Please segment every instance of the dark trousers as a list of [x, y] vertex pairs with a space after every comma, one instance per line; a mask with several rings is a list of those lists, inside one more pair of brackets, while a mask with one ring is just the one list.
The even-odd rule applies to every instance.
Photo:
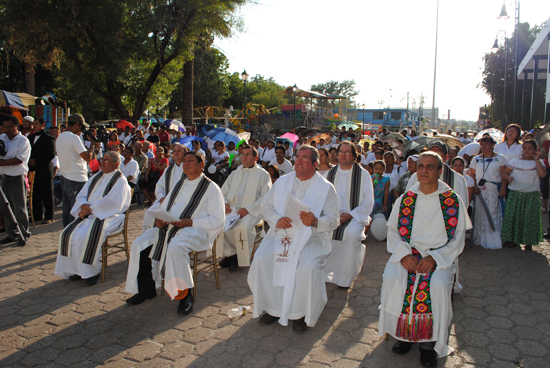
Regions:
[[62, 177], [60, 176], [55, 176], [53, 179], [54, 196], [59, 200], [57, 201], [62, 201], [63, 197], [62, 186]]
[[74, 221], [74, 217], [70, 214], [71, 210], [74, 205], [77, 196], [80, 191], [84, 186], [87, 182], [79, 182], [70, 180], [66, 178], [62, 177], [63, 203], [63, 211], [62, 218], [63, 226], [65, 227], [73, 221]]
[[17, 231], [17, 223], [23, 236], [27, 241], [30, 237], [26, 195], [27, 197], [25, 178], [23, 175], [17, 176], [6, 176], [1, 177], [1, 185], [8, 202], [14, 214], [16, 222], [15, 223], [3, 198], [0, 198], [0, 209], [4, 216], [5, 226], [8, 238], [12, 240], [16, 240], [20, 237]]
[[35, 174], [33, 190], [33, 214], [35, 221], [41, 221], [43, 217], [43, 207], [45, 211], [44, 218], [48, 220], [53, 220], [53, 208], [54, 204], [53, 195], [53, 173], [46, 167], [35, 170]]
[[140, 252], [140, 260], [139, 269], [137, 277], [138, 281], [138, 286], [139, 294], [147, 295], [148, 294], [154, 293], [156, 289], [154, 280], [152, 276], [152, 262], [150, 257], [149, 259], [149, 255], [152, 249], [152, 245]]

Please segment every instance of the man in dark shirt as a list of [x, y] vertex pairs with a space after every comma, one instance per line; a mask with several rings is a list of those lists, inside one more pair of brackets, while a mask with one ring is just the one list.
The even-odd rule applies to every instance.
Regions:
[[149, 134], [150, 134], [147, 140], [152, 143], [155, 144], [160, 142], [160, 139], [156, 132], [156, 130], [154, 127], [150, 127], [149, 130]]

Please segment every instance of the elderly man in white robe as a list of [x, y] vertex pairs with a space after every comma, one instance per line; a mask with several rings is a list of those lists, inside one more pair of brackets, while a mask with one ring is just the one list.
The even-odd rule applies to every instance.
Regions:
[[103, 243], [106, 237], [123, 226], [126, 211], [130, 204], [130, 188], [126, 179], [119, 169], [121, 158], [119, 153], [107, 150], [101, 160], [101, 167], [102, 171], [91, 177], [78, 194], [70, 214], [76, 218], [61, 233], [58, 253], [55, 270], [55, 274], [72, 281], [85, 280], [85, 286], [91, 286], [96, 284], [101, 271], [100, 260]]
[[340, 223], [337, 229], [332, 233], [332, 250], [327, 262], [324, 272], [326, 281], [336, 284], [341, 288], [349, 288], [354, 280], [361, 271], [365, 254], [366, 246], [361, 242], [366, 239], [365, 226], [369, 224], [374, 201], [372, 181], [368, 172], [355, 162], [358, 156], [355, 145], [348, 141], [343, 141], [338, 148], [338, 158], [339, 164], [327, 172], [326, 179], [335, 186], [338, 197], [340, 216]]
[[270, 226], [269, 231], [256, 252], [248, 276], [248, 282], [254, 297], [254, 319], [264, 312], [259, 323], [269, 324], [278, 320], [281, 325], [286, 326], [289, 320], [293, 320], [293, 329], [299, 332], [315, 325], [327, 301], [326, 288], [323, 276], [323, 269], [331, 249], [330, 236], [339, 223], [338, 199], [333, 186], [315, 171], [319, 164], [318, 150], [308, 145], [302, 145], [296, 154], [295, 171], [278, 179], [261, 204], [263, 216]]
[[[466, 181], [462, 175], [451, 169], [448, 165], [444, 164], [442, 172], [439, 179], [451, 187], [453, 191], [457, 193], [467, 204], [468, 202], [468, 189]], [[442, 159], [444, 163], [448, 160], [448, 148], [445, 143], [438, 141], [432, 141], [428, 146], [429, 151], [437, 153]], [[409, 191], [412, 187], [418, 183], [418, 172], [412, 175], [407, 184], [406, 191]]]
[[391, 351], [398, 354], [407, 354], [414, 343], [420, 343], [420, 362], [424, 367], [437, 367], [437, 357], [443, 357], [454, 351], [447, 344], [449, 330], [453, 314], [451, 299], [451, 295], [454, 284], [457, 258], [463, 250], [465, 242], [465, 231], [472, 227], [467, 212], [467, 207], [459, 196], [447, 185], [438, 179], [442, 173], [443, 162], [440, 156], [432, 152], [425, 152], [419, 156], [417, 163], [418, 184], [398, 198], [388, 221], [387, 249], [391, 254], [383, 275], [379, 327], [379, 336], [389, 334], [398, 340]]
[[180, 300], [177, 310], [178, 315], [192, 313], [193, 303], [192, 289], [194, 285], [190, 264], [189, 253], [195, 251], [200, 252], [212, 249], [213, 242], [223, 228], [225, 221], [223, 197], [220, 188], [203, 174], [204, 156], [193, 151], [185, 153], [182, 164], [184, 174], [171, 190], [165, 200], [160, 204], [160, 209], [179, 219], [168, 223], [159, 218], [155, 220], [155, 227], [144, 232], [132, 243], [130, 262], [126, 283], [126, 291], [136, 294], [125, 301], [131, 305], [138, 305], [149, 299], [156, 297], [156, 288], [160, 287], [163, 279], [165, 280], [165, 289], [172, 300]]
[[[225, 212], [228, 220], [237, 221], [233, 227], [225, 231], [223, 237], [224, 242], [223, 248], [225, 257], [220, 263], [220, 267], [227, 268], [232, 271], [239, 267], [250, 267], [250, 259], [253, 251], [256, 234], [255, 227], [261, 219], [261, 209], [260, 204], [264, 197], [271, 188], [271, 181], [269, 173], [256, 164], [258, 157], [256, 149], [250, 146], [244, 146], [242, 157], [242, 165], [232, 172], [221, 189], [225, 202]], [[237, 214], [239, 219], [232, 219], [229, 214]]]
[[[187, 151], [186, 147], [185, 147], [179, 143], [174, 143], [172, 146], [172, 162], [164, 171], [157, 183], [155, 189], [155, 195], [156, 199], [151, 207], [152, 209], [159, 208], [162, 203], [170, 191], [181, 178], [184, 174], [182, 164], [184, 155]], [[147, 212], [145, 212], [143, 220], [142, 231], [146, 231], [154, 226], [155, 219]]]

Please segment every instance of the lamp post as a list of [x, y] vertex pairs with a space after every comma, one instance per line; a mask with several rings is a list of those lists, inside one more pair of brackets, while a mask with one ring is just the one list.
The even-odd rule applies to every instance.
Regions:
[[292, 87], [294, 94], [294, 108], [293, 112], [294, 122], [294, 128], [296, 128], [296, 98], [297, 88], [296, 84]]
[[504, 46], [506, 50], [505, 62], [504, 75], [504, 82], [503, 105], [503, 113], [502, 128], [503, 130], [506, 126], [506, 95], [507, 75], [507, 71], [508, 51], [507, 40], [506, 36], [506, 32], [502, 30], [501, 30], [497, 32], [496, 38], [493, 47], [490, 49], [494, 52], [498, 51], [499, 49], [498, 38], [499, 33], [502, 32], [504, 33]]
[[241, 75], [241, 79], [243, 80], [244, 88], [244, 109], [245, 123], [247, 123], [247, 103], [246, 88], [248, 80], [249, 74], [248, 75], [245, 69]]
[[[513, 105], [513, 123], [517, 123], [516, 106], [516, 92], [518, 68], [518, 47], [519, 31], [520, 9], [520, 0], [515, 0], [514, 3], [515, 27], [515, 32], [514, 30], [515, 38], [515, 50], [514, 71], [514, 82]], [[505, 20], [509, 19], [506, 9], [505, 0], [503, 4], [500, 15], [499, 15], [498, 19]]]
[[361, 138], [362, 140], [364, 133], [365, 135], [365, 129], [364, 131], [365, 127], [365, 104], [362, 104], [363, 122]]

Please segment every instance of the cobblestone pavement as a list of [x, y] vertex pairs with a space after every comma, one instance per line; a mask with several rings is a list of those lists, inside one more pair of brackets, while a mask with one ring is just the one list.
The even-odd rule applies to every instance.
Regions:
[[[411, 367], [420, 366], [418, 349], [414, 349], [407, 356], [397, 356], [391, 352], [394, 341], [385, 341], [377, 335], [379, 297], [382, 273], [388, 257], [384, 243], [368, 239], [364, 269], [349, 291], [327, 284], [329, 301], [316, 326], [303, 334], [295, 334], [291, 328], [278, 325], [262, 326], [248, 315], [231, 320], [227, 316], [228, 310], [239, 305], [250, 305], [253, 300], [246, 281], [247, 268], [230, 273], [225, 269], [220, 271], [221, 290], [216, 290], [213, 272], [199, 275], [197, 302], [191, 315], [182, 317], [176, 314], [177, 304], [164, 295], [134, 307], [126, 305], [124, 288], [127, 263], [123, 254], [111, 258], [106, 273], [106, 283], [84, 288], [83, 282], [70, 282], [53, 275], [58, 241], [61, 226], [58, 211], [54, 225], [37, 226], [28, 245], [22, 249], [13, 244], [0, 246], [0, 367], [90, 367], [100, 365], [115, 367], [147, 366], [226, 367]], [[455, 355], [439, 360], [440, 367], [550, 367], [550, 244], [544, 243], [531, 252], [518, 248], [490, 251], [468, 245], [460, 259], [460, 278], [465, 290], [454, 298], [454, 317], [449, 344], [456, 349]], [[143, 211], [134, 204], [131, 214], [130, 240], [140, 234]]]

